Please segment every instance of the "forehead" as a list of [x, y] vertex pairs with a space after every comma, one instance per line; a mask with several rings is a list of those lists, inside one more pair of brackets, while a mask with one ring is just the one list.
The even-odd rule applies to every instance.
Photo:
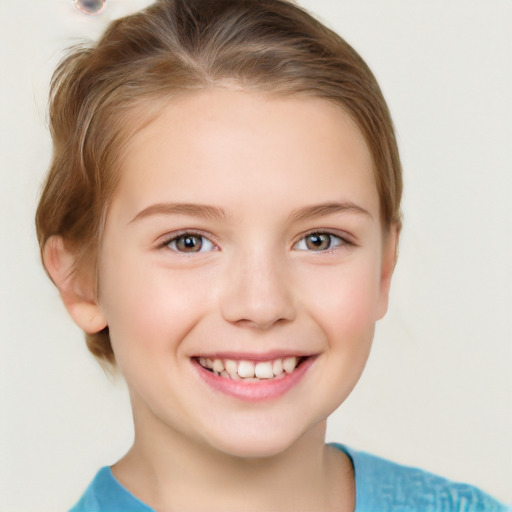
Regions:
[[131, 209], [140, 209], [159, 201], [203, 202], [209, 204], [216, 201], [243, 202], [245, 196], [253, 196], [259, 192], [271, 202], [281, 194], [302, 196], [308, 191], [312, 202], [325, 200], [326, 190], [337, 200], [352, 200], [354, 194], [378, 209], [378, 201], [371, 156], [361, 132], [348, 114], [337, 105], [326, 100], [302, 96], [274, 96], [229, 88], [215, 88], [181, 95], [163, 104], [159, 115], [131, 138], [121, 166], [121, 176], [113, 201], [121, 201]]

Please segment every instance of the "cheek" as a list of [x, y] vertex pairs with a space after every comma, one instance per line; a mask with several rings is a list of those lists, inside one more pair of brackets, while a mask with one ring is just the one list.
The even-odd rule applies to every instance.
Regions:
[[143, 264], [125, 258], [123, 262], [103, 269], [103, 278], [100, 274], [100, 300], [108, 321], [110, 336], [116, 357], [121, 357], [121, 353], [126, 351], [141, 356], [154, 352], [175, 351], [179, 346], [179, 342], [194, 325], [198, 317], [205, 309], [208, 295], [201, 290], [200, 284], [188, 278], [183, 273], [173, 272], [147, 263]]
[[[325, 350], [322, 356], [321, 371], [317, 377], [316, 387], [322, 391], [325, 403], [321, 411], [322, 417], [327, 417], [345, 401], [361, 377], [369, 355], [374, 335], [377, 308], [378, 286], [373, 268], [369, 266], [351, 265], [345, 269], [338, 269], [333, 273], [327, 271], [322, 279], [318, 273], [313, 293], [309, 293], [310, 302], [307, 307], [316, 326], [321, 329], [325, 344]], [[314, 411], [317, 404], [312, 402], [311, 407]]]
[[332, 271], [326, 272], [323, 277], [317, 273], [315, 283], [308, 287], [309, 291], [308, 301], [319, 322], [333, 336], [338, 337], [343, 333], [363, 334], [367, 332], [373, 332], [374, 326], [378, 316], [379, 308], [379, 293], [380, 289], [379, 274], [375, 264], [367, 264], [363, 262], [358, 265], [352, 265]]

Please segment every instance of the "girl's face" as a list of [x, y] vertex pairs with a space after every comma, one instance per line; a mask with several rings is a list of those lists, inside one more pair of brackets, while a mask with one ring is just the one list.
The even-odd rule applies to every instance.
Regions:
[[99, 304], [106, 318], [116, 358], [129, 386], [138, 436], [165, 433], [236, 456], [270, 456], [282, 451], [320, 424], [345, 400], [360, 377], [370, 349], [376, 321], [386, 312], [389, 281], [394, 263], [396, 236], [385, 237], [379, 216], [379, 203], [369, 151], [355, 123], [338, 107], [322, 99], [270, 97], [238, 90], [220, 88], [189, 94], [170, 102], [159, 118], [139, 131], [130, 143], [118, 188], [109, 209], [100, 251]]

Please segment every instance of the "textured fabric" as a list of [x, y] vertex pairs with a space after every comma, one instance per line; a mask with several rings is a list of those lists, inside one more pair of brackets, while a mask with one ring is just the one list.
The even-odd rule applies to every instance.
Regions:
[[[353, 450], [342, 445], [334, 444], [337, 448], [346, 453], [352, 461], [354, 467], [356, 486], [356, 512], [512, 512], [512, 507], [506, 507], [485, 493], [472, 486], [453, 482], [422, 470], [399, 465], [369, 454]], [[103, 467], [98, 473], [78, 503], [69, 512], [156, 512], [137, 499], [116, 480], [109, 467]]]
[[419, 469], [403, 466], [369, 454], [353, 450], [341, 445], [334, 445], [345, 452], [352, 460], [356, 482], [356, 512], [500, 512], [511, 511], [512, 507], [506, 507], [487, 494], [470, 485], [452, 482], [446, 479]]
[[70, 512], [156, 512], [140, 501], [121, 485], [113, 475], [110, 467], [103, 467], [99, 471], [77, 504], [72, 508]]

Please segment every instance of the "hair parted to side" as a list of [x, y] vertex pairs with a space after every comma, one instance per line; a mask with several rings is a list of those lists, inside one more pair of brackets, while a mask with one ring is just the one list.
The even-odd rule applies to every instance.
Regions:
[[[45, 182], [36, 215], [36, 228], [41, 252], [51, 235], [60, 235], [76, 256], [75, 272], [96, 272], [96, 259], [106, 210], [118, 179], [124, 150], [132, 135], [157, 116], [163, 104], [175, 95], [191, 90], [209, 88], [229, 81], [249, 90], [285, 95], [303, 95], [327, 99], [341, 106], [353, 119], [363, 134], [372, 156], [383, 224], [387, 227], [401, 223], [400, 205], [402, 190], [401, 166], [391, 117], [379, 87], [370, 69], [350, 45], [292, 2], [284, 0], [158, 0], [145, 10], [112, 22], [102, 38], [91, 47], [75, 47], [57, 68], [52, 79], [50, 97], [50, 126], [54, 147], [53, 159]], [[107, 327], [99, 333], [86, 334], [88, 349], [101, 360], [115, 364]]]

